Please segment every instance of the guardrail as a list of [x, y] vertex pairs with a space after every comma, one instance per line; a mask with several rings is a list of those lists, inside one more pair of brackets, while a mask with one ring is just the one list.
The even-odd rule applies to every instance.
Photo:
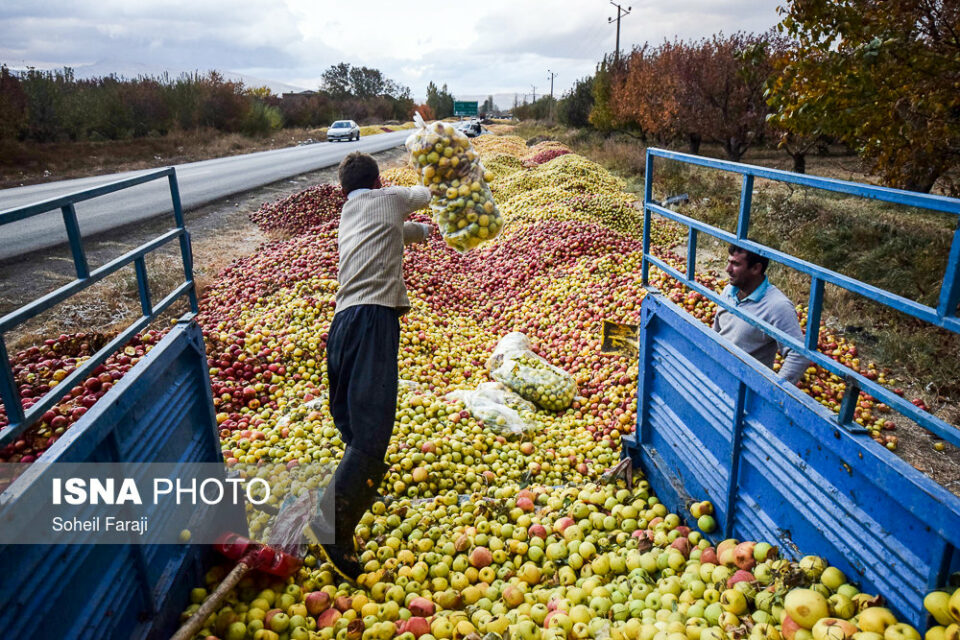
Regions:
[[[648, 147], [646, 158], [642, 279], [647, 286], [650, 265], [654, 265], [689, 288], [803, 355], [809, 360], [845, 380], [846, 388], [836, 420], [840, 426], [854, 432], [862, 430], [853, 420], [860, 391], [868, 393], [948, 442], [960, 447], [960, 429], [919, 408], [880, 384], [824, 355], [817, 349], [825, 283], [829, 283], [941, 328], [960, 334], [958, 307], [960, 300], [960, 200], [951, 198], [793, 173]], [[941, 286], [937, 307], [931, 307], [800, 259], [749, 239], [754, 178], [761, 178], [955, 215], [958, 222]], [[738, 308], [695, 280], [698, 233], [705, 233], [722, 241], [734, 244], [810, 276], [811, 280], [805, 340], [801, 342]], [[736, 233], [731, 233], [668, 209], [651, 200], [656, 157], [743, 175]], [[688, 230], [686, 273], [682, 273], [650, 253], [650, 235], [651, 219], [653, 213], [684, 225]]]
[[[99, 365], [185, 294], [188, 298], [192, 315], [198, 311], [197, 295], [192, 273], [192, 257], [189, 233], [185, 227], [175, 169], [171, 167], [33, 204], [0, 212], [0, 227], [55, 210], [61, 210], [77, 277], [74, 281], [0, 318], [0, 397], [6, 410], [9, 423], [0, 433], [0, 447], [9, 444], [29, 427], [45, 412], [53, 407], [76, 385], [80, 383]], [[130, 264], [134, 264], [141, 306], [141, 316], [38, 400], [21, 398], [11, 368], [4, 335], [13, 329]], [[175, 228], [94, 270], [90, 270], [84, 249], [75, 204], [127, 188], [163, 178], [168, 179], [173, 209]], [[158, 303], [153, 304], [148, 278], [145, 256], [175, 239], [179, 240], [185, 280]]]

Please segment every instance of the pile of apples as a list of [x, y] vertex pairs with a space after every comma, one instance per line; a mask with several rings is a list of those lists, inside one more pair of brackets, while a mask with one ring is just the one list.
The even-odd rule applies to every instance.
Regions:
[[547, 149], [549, 150], [542, 151], [524, 160], [524, 166], [531, 167], [540, 165], [561, 155], [572, 153], [570, 150], [564, 149]]
[[506, 155], [521, 159], [525, 157], [529, 150], [525, 140], [521, 137], [513, 135], [484, 135], [473, 139], [472, 144], [474, 148], [480, 155], [482, 161], [486, 164], [488, 159], [498, 155]]
[[[284, 583], [264, 575], [244, 578], [225, 607], [209, 617], [200, 638], [280, 640], [285, 639], [434, 640], [577, 640], [613, 638], [620, 640], [719, 640], [738, 638], [763, 640], [920, 640], [916, 628], [898, 621], [877, 596], [863, 593], [838, 569], [815, 555], [794, 562], [779, 558], [777, 549], [766, 543], [730, 539], [714, 544], [684, 524], [652, 495], [645, 480], [629, 487], [621, 478], [609, 484], [589, 482], [575, 486], [520, 486], [499, 478], [466, 497], [451, 489], [429, 500], [398, 496], [375, 504], [356, 528], [360, 556], [365, 571], [356, 587], [342, 582], [310, 552], [298, 574]], [[206, 574], [206, 586], [195, 589], [183, 616], [191, 615], [228, 570], [219, 567]], [[953, 602], [931, 594], [934, 616], [952, 615]], [[942, 626], [944, 639], [956, 630]]]
[[565, 145], [552, 141], [547, 141], [539, 143], [530, 149], [527, 155], [523, 160], [523, 166], [529, 168], [534, 167], [549, 161], [561, 155], [572, 153], [571, 149]]
[[937, 624], [931, 627], [926, 634], [926, 640], [954, 640], [960, 636], [960, 587], [952, 591], [933, 591], [924, 598], [924, 606]]
[[[582, 413], [614, 414], [618, 424], [598, 430], [602, 437], [632, 429], [635, 381], [603, 378], [604, 373], [633, 371], [634, 363], [596, 355], [601, 319], [635, 324], [644, 290], [638, 284], [641, 218], [632, 195], [623, 191], [623, 183], [596, 164], [574, 154], [566, 154], [532, 169], [524, 169], [522, 159], [550, 142], [528, 148], [519, 137], [484, 136], [473, 141], [494, 176], [493, 185], [510, 228], [503, 239], [460, 257], [434, 245], [409, 251], [408, 287], [444, 316], [440, 323], [461, 322], [465, 314], [481, 318], [471, 329], [492, 331], [464, 361], [474, 377], [500, 335], [514, 329], [527, 331], [554, 365], [580, 368], [571, 372], [583, 390]], [[287, 369], [274, 353], [266, 367], [246, 360], [239, 372], [231, 363], [241, 354], [236, 331], [257, 333], [257, 323], [236, 323], [234, 315], [266, 295], [301, 281], [306, 273], [332, 282], [336, 276], [336, 232], [343, 195], [337, 186], [321, 185], [276, 203], [265, 205], [253, 217], [264, 229], [279, 229], [296, 237], [266, 244], [259, 252], [227, 268], [203, 304], [200, 321], [209, 337], [212, 384], [227, 417], [250, 404], [267, 406], [283, 378], [276, 371]], [[22, 438], [0, 451], [0, 460], [34, 460], [97, 398], [96, 393], [72, 393], [71, 398], [47, 416]], [[44, 373], [25, 371], [43, 361], [56, 362], [56, 354], [45, 345], [13, 356], [18, 385], [28, 407], [50, 387]], [[893, 450], [898, 446], [889, 407], [862, 393], [854, 417], [878, 442]], [[894, 385], [888, 371], [860, 360], [854, 343], [823, 330], [820, 336], [821, 351], [883, 384]], [[697, 318], [710, 324], [715, 305], [652, 268], [652, 283]], [[827, 407], [837, 411], [845, 387], [841, 378], [811, 367], [800, 386]], [[654, 253], [680, 269], [685, 261], [671, 250], [684, 236], [679, 226], [659, 221], [652, 229]], [[408, 169], [385, 171], [384, 180], [394, 184], [412, 184], [415, 174]], [[456, 368], [448, 363], [450, 371], [415, 375], [455, 387]], [[108, 361], [94, 377], [123, 375], [125, 365]], [[724, 282], [714, 274], [699, 274], [698, 281], [719, 291]], [[233, 415], [222, 420], [249, 424], [252, 420]], [[482, 292], [482, 298], [465, 299], [468, 291]], [[147, 334], [147, 346], [163, 333]], [[82, 341], [78, 336], [61, 336], [61, 341]], [[129, 347], [137, 358], [139, 337]], [[801, 323], [805, 323], [805, 309], [797, 307]], [[558, 318], [558, 322], [544, 322], [544, 314]], [[315, 337], [304, 344], [323, 346]], [[0, 427], [7, 422], [0, 406]], [[322, 353], [312, 358], [322, 366]], [[599, 361], [587, 362], [590, 353]]]
[[417, 172], [407, 166], [386, 169], [381, 172], [381, 183], [386, 186], [390, 185], [401, 186], [416, 186], [419, 182], [419, 178]]
[[566, 145], [557, 141], [551, 140], [543, 140], [528, 147], [524, 160], [528, 160], [537, 155], [549, 151], [559, 151], [572, 152], [572, 150]]
[[[151, 330], [134, 337], [121, 351], [111, 356], [102, 364], [96, 367], [83, 382], [72, 387], [62, 401], [52, 409], [46, 411], [37, 422], [13, 442], [0, 448], [0, 462], [32, 463], [47, 450], [130, 370], [162, 337], [164, 332]], [[31, 347], [17, 353], [11, 358], [12, 372], [25, 410], [29, 410], [46, 393], [58, 385], [108, 341], [108, 337], [98, 333], [78, 333], [45, 340], [42, 345]], [[0, 429], [9, 424], [5, 408], [0, 403]]]
[[311, 187], [274, 203], [265, 203], [255, 212], [250, 215], [251, 220], [265, 232], [280, 231], [295, 234], [306, 233], [316, 225], [338, 215], [346, 199], [339, 185], [324, 184]]
[[524, 168], [523, 162], [517, 156], [504, 154], [482, 156], [483, 157], [484, 167], [493, 174], [495, 181], [518, 170]]

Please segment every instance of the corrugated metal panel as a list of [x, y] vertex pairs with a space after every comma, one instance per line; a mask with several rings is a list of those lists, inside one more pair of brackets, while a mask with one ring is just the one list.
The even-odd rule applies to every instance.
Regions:
[[[155, 639], [168, 637], [176, 627], [180, 611], [187, 604], [189, 588], [201, 582], [208, 547], [196, 545], [76, 545], [68, 546], [12, 545], [0, 549], [0, 626], [10, 637], [116, 639]], [[201, 332], [194, 322], [180, 322], [153, 350], [43, 456], [44, 461], [222, 462]], [[236, 520], [223, 526], [244, 532], [243, 512], [238, 511]]]
[[892, 608], [919, 628], [926, 626], [922, 597], [960, 563], [960, 500], [864, 435], [838, 427], [831, 413], [791, 385], [781, 384], [773, 373], [656, 293], [644, 299], [640, 341], [642, 393], [638, 399], [638, 440], [627, 442], [627, 451], [643, 466], [656, 493], [673, 510], [684, 515], [689, 499], [710, 499], [716, 507], [718, 523], [728, 522], [728, 534], [739, 539], [765, 540], [778, 545], [787, 555], [820, 554], [868, 591], [884, 594]]

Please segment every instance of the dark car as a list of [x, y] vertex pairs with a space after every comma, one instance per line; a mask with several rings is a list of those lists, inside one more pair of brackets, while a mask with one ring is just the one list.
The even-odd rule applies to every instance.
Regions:
[[327, 130], [327, 141], [348, 140], [360, 140], [360, 130], [358, 125], [352, 120], [340, 120], [333, 123]]

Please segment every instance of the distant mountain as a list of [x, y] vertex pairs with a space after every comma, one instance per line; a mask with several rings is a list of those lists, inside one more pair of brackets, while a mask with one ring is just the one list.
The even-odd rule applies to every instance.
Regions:
[[[197, 72], [205, 74], [213, 69], [204, 68], [186, 69], [173, 68], [129, 62], [122, 62], [105, 60], [88, 65], [75, 67], [74, 71], [76, 78], [85, 78], [104, 77], [112, 74], [128, 79], [134, 79], [140, 76], [145, 76], [157, 78], [167, 74], [172, 80], [184, 73], [191, 73]], [[304, 88], [272, 80], [264, 79], [226, 70], [218, 70], [225, 79], [237, 82], [241, 82], [247, 87], [255, 87], [266, 86], [275, 94], [279, 95], [283, 93], [304, 91]]]

